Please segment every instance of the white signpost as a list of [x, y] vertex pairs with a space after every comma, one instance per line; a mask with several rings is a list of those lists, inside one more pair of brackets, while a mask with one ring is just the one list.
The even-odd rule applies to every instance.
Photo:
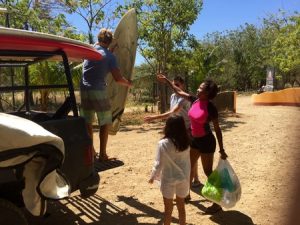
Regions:
[[266, 82], [266, 86], [264, 87], [264, 91], [273, 91], [274, 87], [274, 68], [268, 68], [267, 71]]

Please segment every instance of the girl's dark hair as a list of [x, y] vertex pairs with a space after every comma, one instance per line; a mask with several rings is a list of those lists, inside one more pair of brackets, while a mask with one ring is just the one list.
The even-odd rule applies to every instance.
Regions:
[[176, 81], [180, 82], [181, 84], [185, 84], [185, 83], [184, 79], [180, 76], [176, 76], [176, 78], [175, 76], [173, 80]]
[[164, 138], [168, 138], [173, 142], [175, 146], [179, 151], [183, 151], [188, 148], [189, 144], [189, 138], [185, 125], [184, 120], [182, 116], [175, 115], [170, 117], [169, 117], [166, 122], [166, 124], [164, 130]]
[[204, 81], [203, 82], [205, 86], [205, 90], [207, 94], [209, 100], [211, 100], [215, 98], [218, 92], [219, 91], [217, 86], [215, 82], [209, 79], [208, 79]]

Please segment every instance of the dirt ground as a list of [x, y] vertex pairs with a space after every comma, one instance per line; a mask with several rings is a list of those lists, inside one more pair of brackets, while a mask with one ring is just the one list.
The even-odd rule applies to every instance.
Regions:
[[[191, 195], [192, 199], [191, 203], [186, 205], [187, 217], [187, 224], [194, 225], [209, 225], [213, 224], [230, 225], [281, 225], [288, 224], [287, 219], [290, 218], [291, 202], [298, 196], [295, 192], [296, 183], [300, 180], [298, 175], [300, 158], [300, 121], [300, 107], [268, 106], [252, 106], [250, 96], [238, 95], [237, 102], [237, 114], [228, 113], [222, 114], [221, 125], [223, 132], [224, 146], [228, 155], [228, 159], [238, 176], [242, 186], [242, 195], [241, 199], [234, 208], [226, 209], [214, 215], [204, 215], [203, 210], [211, 204], [198, 194], [201, 190], [194, 190]], [[108, 154], [115, 157], [124, 162], [123, 166], [101, 172], [101, 182], [97, 194], [87, 199], [81, 199], [76, 192], [70, 199], [48, 204], [51, 215], [47, 218], [42, 220], [34, 220], [29, 224], [73, 225], [77, 224], [106, 225], [131, 225], [138, 224], [147, 225], [162, 224], [163, 213], [163, 207], [161, 194], [156, 184], [151, 185], [147, 183], [155, 155], [157, 142], [162, 136], [161, 132], [163, 125], [162, 121], [155, 123], [131, 126], [123, 126], [117, 136], [109, 136], [108, 149]], [[199, 164], [200, 181], [205, 182], [206, 178]], [[178, 224], [176, 207], [173, 213], [173, 224]], [[100, 148], [97, 134], [95, 131], [96, 149]], [[217, 163], [219, 155], [215, 153], [215, 166]]]

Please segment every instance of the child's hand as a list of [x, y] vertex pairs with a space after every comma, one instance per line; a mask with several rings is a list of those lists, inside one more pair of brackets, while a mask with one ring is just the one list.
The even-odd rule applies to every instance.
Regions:
[[153, 117], [151, 116], [147, 116], [145, 117], [144, 118], [144, 122], [148, 122], [148, 123], [152, 121], [153, 121]]
[[154, 180], [152, 177], [151, 179], [149, 179], [148, 183], [153, 184]]

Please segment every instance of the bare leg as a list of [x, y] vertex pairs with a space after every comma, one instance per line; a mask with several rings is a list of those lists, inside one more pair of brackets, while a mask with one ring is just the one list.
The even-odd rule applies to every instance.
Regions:
[[185, 207], [184, 198], [179, 198], [181, 197], [176, 196], [176, 203], [178, 211], [179, 219], [179, 224], [181, 225], [185, 225], [186, 223], [186, 214]]
[[201, 153], [201, 159], [203, 170], [205, 174], [207, 177], [212, 173], [213, 163], [214, 153]]
[[193, 179], [195, 175], [195, 171], [197, 168], [196, 169], [197, 162], [200, 156], [200, 155], [199, 151], [193, 148], [191, 148], [190, 153], [191, 169], [190, 180], [190, 184], [191, 184]]
[[198, 159], [195, 164], [194, 178], [194, 180], [199, 181], [198, 168]]
[[107, 125], [102, 125], [104, 126], [100, 126], [99, 136], [100, 142], [100, 158], [104, 159], [108, 158], [106, 151], [106, 149], [108, 138], [108, 130], [109, 126]]
[[[212, 173], [213, 165], [213, 163], [214, 153], [202, 153], [201, 156], [201, 160], [204, 172], [207, 177]], [[214, 203], [209, 207], [207, 208], [206, 212], [209, 213], [213, 213], [217, 212], [222, 209], [221, 206], [215, 203]]]
[[198, 172], [198, 159], [195, 164], [194, 171], [193, 181], [193, 185], [197, 185], [195, 187], [198, 185], [200, 185], [200, 182]]
[[164, 197], [163, 196], [164, 204], [164, 225], [170, 225], [171, 223], [171, 219], [173, 208], [173, 199], [168, 199]]
[[[191, 165], [190, 180], [190, 187], [192, 184], [192, 182], [194, 175], [196, 163], [198, 160], [200, 156], [200, 155], [199, 151], [193, 148], [191, 148], [190, 151], [190, 157]], [[186, 197], [186, 201], [190, 200], [190, 194]]]

